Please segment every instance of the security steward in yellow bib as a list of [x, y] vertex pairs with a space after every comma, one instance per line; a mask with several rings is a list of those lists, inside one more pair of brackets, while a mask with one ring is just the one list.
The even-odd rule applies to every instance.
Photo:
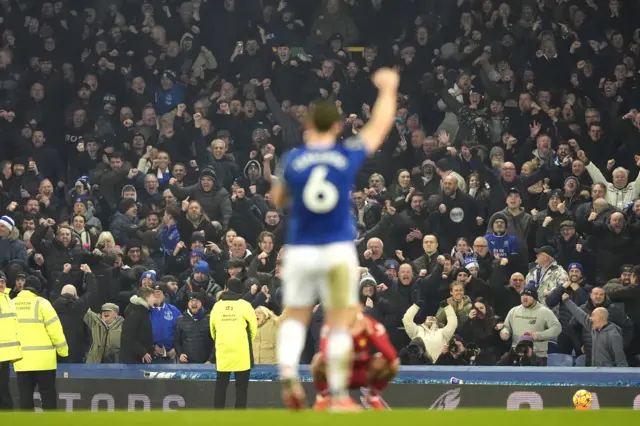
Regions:
[[236, 278], [228, 280], [221, 298], [213, 307], [210, 317], [210, 331], [215, 344], [217, 374], [214, 399], [214, 408], [221, 409], [225, 408], [227, 387], [233, 372], [235, 376], [235, 388], [236, 394], [235, 409], [243, 409], [247, 407], [249, 376], [253, 361], [251, 344], [257, 333], [257, 318], [252, 305], [240, 297], [245, 292], [243, 283]]
[[62, 357], [68, 357], [68, 348], [62, 326], [56, 312], [49, 301], [38, 295], [41, 290], [39, 282], [33, 281], [30, 286], [26, 286], [13, 301], [16, 308], [18, 327], [23, 358], [14, 363], [19, 393], [19, 409], [24, 410], [34, 410], [33, 394], [37, 385], [43, 410], [55, 410], [57, 406], [56, 377], [57, 362], [56, 354]]
[[15, 306], [9, 295], [11, 289], [6, 287], [6, 275], [0, 270], [0, 410], [13, 410], [13, 403], [9, 389], [9, 364], [22, 359], [22, 353], [18, 336], [18, 331], [17, 318]]

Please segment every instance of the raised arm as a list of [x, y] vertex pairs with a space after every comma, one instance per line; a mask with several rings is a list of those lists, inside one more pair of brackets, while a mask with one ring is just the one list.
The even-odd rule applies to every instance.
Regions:
[[386, 68], [382, 68], [375, 73], [372, 78], [373, 84], [378, 88], [379, 92], [372, 112], [372, 116], [368, 123], [360, 131], [359, 136], [364, 140], [367, 151], [370, 154], [375, 153], [383, 143], [393, 125], [397, 108], [397, 91], [399, 83], [399, 75], [396, 71]]

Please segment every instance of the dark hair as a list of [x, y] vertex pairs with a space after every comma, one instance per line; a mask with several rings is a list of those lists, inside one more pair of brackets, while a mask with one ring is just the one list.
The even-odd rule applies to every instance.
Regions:
[[227, 262], [227, 269], [238, 268], [244, 269], [246, 266], [245, 261], [242, 259], [232, 259]]
[[640, 265], [635, 265], [633, 268], [632, 275], [636, 277], [636, 280], [640, 281]]
[[313, 105], [310, 112], [309, 117], [310, 122], [317, 131], [323, 133], [329, 131], [333, 125], [340, 121], [340, 116], [335, 106], [327, 102], [318, 102]]
[[109, 157], [110, 160], [115, 158], [117, 159], [124, 160], [124, 157], [122, 153], [117, 151], [115, 152], [113, 152]]
[[154, 294], [154, 290], [148, 287], [141, 287], [137, 292], [137, 296], [138, 296], [143, 299], [145, 299], [153, 295]]
[[180, 216], [181, 212], [180, 208], [174, 205], [171, 205], [166, 208], [165, 213], [166, 214], [170, 215], [173, 218], [177, 220]]
[[165, 275], [158, 281], [161, 281], [165, 283], [175, 282], [179, 282], [178, 278], [172, 275]]

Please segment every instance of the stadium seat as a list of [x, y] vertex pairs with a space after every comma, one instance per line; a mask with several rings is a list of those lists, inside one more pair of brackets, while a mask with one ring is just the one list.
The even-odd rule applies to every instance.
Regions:
[[571, 355], [555, 353], [548, 355], [548, 366], [563, 367], [573, 367], [573, 358]]
[[582, 354], [575, 359], [575, 366], [578, 367], [585, 367], [586, 365], [586, 355]]

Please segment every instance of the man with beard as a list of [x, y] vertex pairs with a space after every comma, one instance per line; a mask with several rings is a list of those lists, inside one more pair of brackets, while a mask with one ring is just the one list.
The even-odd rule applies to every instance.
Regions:
[[182, 208], [183, 214], [178, 217], [177, 224], [178, 230], [182, 238], [182, 240], [187, 247], [191, 246], [192, 237], [195, 232], [202, 231], [207, 242], [208, 241], [217, 241], [219, 240], [217, 232], [207, 215], [203, 213], [200, 202], [193, 200], [189, 201], [188, 198], [182, 201]]
[[575, 215], [580, 205], [587, 202], [588, 198], [585, 194], [582, 193], [579, 180], [573, 176], [568, 176], [564, 182], [563, 188], [564, 202], [566, 209], [571, 213], [569, 214]]
[[500, 332], [500, 337], [505, 341], [511, 340], [512, 348], [518, 344], [519, 337], [526, 333], [531, 334], [534, 344], [534, 351], [538, 359], [538, 365], [543, 366], [547, 366], [548, 342], [554, 340], [561, 333], [561, 327], [560, 323], [552, 311], [538, 302], [538, 290], [533, 286], [526, 286], [521, 295], [521, 305], [515, 307], [510, 310], [504, 322], [504, 326]]
[[440, 177], [436, 172], [436, 165], [434, 161], [430, 159], [426, 159], [422, 161], [421, 168], [422, 174], [419, 174], [416, 178], [420, 192], [427, 198], [439, 192], [441, 185], [441, 181]]
[[188, 295], [189, 300], [187, 308], [182, 316], [178, 318], [174, 338], [174, 345], [179, 363], [203, 364], [208, 361], [212, 354], [213, 344], [209, 331], [210, 313], [204, 308], [205, 298], [204, 294], [197, 292], [193, 292]]
[[176, 295], [176, 307], [181, 310], [185, 310], [189, 302], [189, 294], [196, 292], [202, 293], [205, 297], [204, 302], [204, 306], [206, 310], [210, 311], [214, 304], [219, 294], [223, 290], [221, 286], [216, 283], [213, 278], [209, 275], [210, 271], [208, 262], [202, 261], [198, 261], [193, 268], [193, 272], [190, 277], [185, 280], [185, 284], [179, 289]]
[[52, 242], [45, 238], [50, 229], [56, 225], [54, 219], [48, 219], [40, 224], [32, 235], [30, 239], [31, 244], [36, 252], [46, 259], [46, 272], [45, 276], [50, 283], [54, 283], [63, 270], [65, 264], [72, 264], [72, 277], [67, 284], [77, 285], [80, 283], [81, 274], [79, 267], [87, 253], [72, 237], [72, 230], [67, 226], [59, 226], [54, 232], [55, 237]]
[[499, 211], [492, 216], [489, 223], [492, 233], [485, 235], [485, 238], [488, 244], [490, 253], [495, 257], [504, 258], [509, 258], [511, 263], [515, 263], [515, 259], [514, 257], [518, 255], [518, 244], [515, 236], [507, 234], [506, 229], [507, 218], [505, 214]]
[[450, 251], [459, 237], [463, 237], [468, 238], [475, 233], [475, 229], [484, 221], [479, 215], [479, 210], [475, 200], [458, 189], [458, 180], [455, 175], [449, 174], [443, 180], [442, 197], [442, 201], [438, 208], [438, 212], [434, 214], [439, 226], [440, 238], [440, 244], [444, 252]]
[[[594, 309], [601, 307], [607, 309], [609, 316], [609, 321], [620, 328], [623, 339], [623, 344], [626, 349], [633, 339], [634, 331], [633, 323], [631, 320], [620, 307], [612, 303], [610, 299], [606, 296], [605, 291], [602, 287], [593, 287], [591, 291], [589, 298], [580, 308], [588, 315], [592, 313]], [[580, 342], [583, 347], [583, 352], [586, 358], [585, 363], [586, 366], [592, 366], [591, 357], [592, 339], [591, 334], [588, 330], [581, 326], [577, 320], [572, 317], [570, 321], [570, 327], [574, 329], [579, 335]]]
[[403, 252], [403, 257], [415, 259], [424, 253], [421, 243], [424, 235], [432, 233], [432, 227], [429, 220], [429, 213], [424, 208], [424, 194], [416, 192], [410, 196], [410, 209], [402, 212], [398, 215], [394, 224], [396, 239], [395, 247], [399, 249]]
[[[541, 246], [548, 245], [552, 247], [556, 250], [556, 260], [563, 268], [567, 268], [574, 261], [585, 265], [588, 258], [587, 241], [582, 238], [576, 233], [576, 223], [570, 220], [566, 220], [560, 223], [559, 235], [553, 233], [549, 227], [542, 227], [538, 229], [536, 245]], [[589, 271], [593, 271], [591, 268]]]
[[605, 283], [611, 277], [615, 275], [622, 265], [626, 263], [633, 258], [636, 259], [635, 254], [630, 252], [632, 245], [632, 238], [629, 231], [627, 221], [624, 215], [619, 212], [613, 212], [607, 222], [593, 222], [593, 228], [591, 234], [587, 240], [587, 245], [591, 250], [595, 257], [596, 269], [596, 283], [600, 284]]
[[[181, 188], [175, 185], [175, 178], [170, 178], [170, 188], [173, 194], [179, 199], [183, 200], [192, 198], [200, 202], [202, 211], [207, 215], [209, 219], [218, 221], [226, 228], [231, 217], [232, 213], [232, 208], [229, 194], [225, 188], [221, 187], [216, 174], [214, 170], [206, 166], [200, 173], [199, 182], [195, 185], [189, 187]], [[188, 235], [191, 233], [186, 233], [183, 235]]]
[[568, 268], [568, 273], [569, 279], [562, 285], [552, 290], [546, 297], [546, 303], [548, 308], [554, 308], [559, 305], [558, 318], [562, 327], [562, 331], [557, 340], [557, 352], [565, 354], [571, 354], [574, 350], [578, 352], [581, 346], [578, 340], [578, 336], [575, 332], [574, 327], [570, 325], [572, 317], [571, 313], [565, 305], [561, 303], [564, 294], [568, 293], [571, 299], [577, 306], [581, 306], [589, 300], [589, 293], [592, 287], [586, 284], [583, 274], [583, 266], [579, 263], [571, 263]]
[[607, 294], [607, 295], [612, 291], [623, 288], [630, 285], [633, 271], [633, 264], [624, 264], [620, 269], [620, 274], [618, 278], [614, 278], [608, 281], [604, 287], [603, 287]]

